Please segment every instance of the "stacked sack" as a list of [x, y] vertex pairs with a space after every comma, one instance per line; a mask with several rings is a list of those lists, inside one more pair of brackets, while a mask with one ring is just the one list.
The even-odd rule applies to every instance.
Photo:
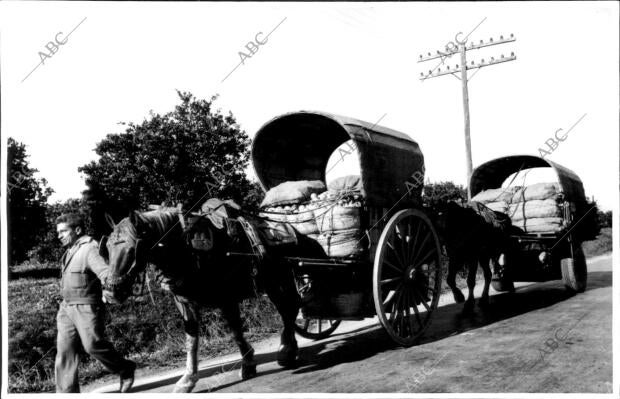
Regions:
[[283, 223], [289, 223], [299, 233], [317, 239], [319, 232], [314, 216], [314, 209], [316, 205], [310, 201], [318, 193], [325, 192], [326, 188], [323, 182], [317, 180], [311, 181], [304, 180], [302, 181], [288, 181], [274, 187], [267, 192], [260, 206], [262, 211], [259, 216], [266, 219], [268, 224], [274, 229], [283, 230]]
[[478, 202], [483, 204], [494, 211], [504, 213], [508, 213], [508, 209], [514, 194], [520, 187], [509, 187], [507, 188], [489, 189], [481, 192], [471, 199], [473, 201]]
[[558, 183], [538, 183], [524, 187], [511, 187], [485, 190], [477, 194], [472, 200], [483, 204], [495, 211], [505, 213], [510, 217], [513, 226], [517, 227], [528, 233], [555, 233], [564, 228], [561, 208], [557, 202], [557, 196], [560, 191]]
[[563, 224], [562, 211], [556, 200], [559, 192], [559, 187], [557, 183], [539, 183], [521, 188], [514, 193], [508, 210], [508, 214], [511, 218], [513, 225], [523, 230], [527, 233], [557, 232], [563, 228]]
[[335, 179], [329, 186], [327, 191], [317, 196], [314, 202], [314, 214], [318, 230], [320, 234], [317, 239], [327, 255], [331, 257], [355, 257], [361, 255], [364, 250], [362, 223], [361, 224], [363, 200], [361, 189], [361, 177], [351, 175]]

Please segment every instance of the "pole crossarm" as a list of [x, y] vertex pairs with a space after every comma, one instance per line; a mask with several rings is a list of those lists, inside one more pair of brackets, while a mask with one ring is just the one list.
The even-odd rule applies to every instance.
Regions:
[[[498, 60], [493, 57], [487, 63], [483, 58], [477, 65], [472, 60], [471, 64], [466, 66], [466, 70], [470, 70], [489, 66], [511, 61], [516, 60], [516, 56], [513, 52], [511, 55], [507, 57], [502, 56]], [[461, 67], [457, 64], [454, 69], [450, 69], [450, 66], [447, 66], [447, 69], [443, 70], [439, 67], [433, 74], [433, 71], [429, 71], [429, 73], [425, 75], [421, 71], [419, 80], [424, 80], [445, 75], [457, 73], [461, 72]]]
[[[472, 42], [467, 46], [466, 44], [465, 49], [468, 50], [474, 50], [490, 46], [502, 44], [517, 41], [512, 33], [509, 38], [505, 38], [501, 35], [499, 40], [495, 41], [491, 37], [487, 43], [482, 40], [477, 44], [475, 44]], [[438, 49], [435, 54], [428, 52], [426, 56], [420, 55], [418, 61], [418, 63], [444, 57], [449, 57], [460, 52], [460, 46], [458, 46], [450, 51], [444, 52], [440, 52]]]

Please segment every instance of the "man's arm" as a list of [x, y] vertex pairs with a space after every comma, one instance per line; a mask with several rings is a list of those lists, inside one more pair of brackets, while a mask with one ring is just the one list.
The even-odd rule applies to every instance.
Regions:
[[97, 248], [94, 246], [89, 246], [88, 250], [87, 259], [87, 266], [103, 283], [109, 274], [109, 267], [102, 256], [98, 252]]

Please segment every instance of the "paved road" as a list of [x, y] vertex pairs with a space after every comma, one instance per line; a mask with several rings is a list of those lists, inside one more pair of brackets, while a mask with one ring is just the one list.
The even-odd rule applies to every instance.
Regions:
[[[443, 298], [430, 327], [417, 345], [409, 348], [396, 347], [374, 320], [343, 323], [333, 336], [321, 341], [301, 340], [300, 365], [296, 370], [282, 370], [275, 362], [276, 340], [270, 340], [257, 345], [258, 377], [248, 381], [239, 381], [237, 355], [201, 364], [201, 379], [194, 392], [239, 392], [412, 392], [591, 392], [612, 393], [612, 264], [611, 255], [588, 260], [588, 289], [584, 294], [570, 295], [559, 281], [519, 285], [514, 295], [504, 293], [492, 295], [490, 309], [483, 311], [477, 308], [474, 316], [461, 316], [461, 305], [454, 304], [449, 297]], [[137, 379], [134, 392], [170, 392], [182, 371]], [[113, 392], [117, 386], [106, 386], [95, 390], [99, 392]]]

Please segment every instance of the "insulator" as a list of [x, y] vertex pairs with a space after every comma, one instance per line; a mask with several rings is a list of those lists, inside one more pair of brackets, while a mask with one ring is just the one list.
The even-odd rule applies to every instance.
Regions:
[[474, 65], [474, 61], [473, 62], [472, 60], [471, 65]]
[[450, 68], [448, 65], [447, 67], [448, 71]]
[[502, 60], [504, 57], [503, 53], [501, 56]]
[[511, 33], [510, 36], [512, 38], [515, 36]]
[[494, 57], [491, 57], [491, 62], [493, 62], [495, 60]]
[[501, 34], [500, 39], [500, 40], [504, 40], [504, 38]]
[[511, 52], [511, 57], [515, 56], [514, 55], [514, 52]]
[[480, 44], [483, 44], [483, 40], [480, 40]]
[[429, 51], [428, 56], [431, 56], [431, 53]]
[[431, 75], [432, 71], [430, 69], [428, 72], [428, 75]]
[[485, 61], [483, 58], [481, 61], [481, 63], [482, 65]]
[[420, 59], [424, 57], [420, 54], [419, 57]]
[[455, 68], [458, 69], [459, 67], [458, 63]]
[[440, 67], [439, 69], [438, 67], [438, 72], [436, 73], [440, 73], [441, 71]]
[[490, 38], [490, 42], [492, 43], [493, 42], [493, 38]]
[[424, 77], [422, 76], [424, 76], [422, 72], [421, 71], [420, 76]]

